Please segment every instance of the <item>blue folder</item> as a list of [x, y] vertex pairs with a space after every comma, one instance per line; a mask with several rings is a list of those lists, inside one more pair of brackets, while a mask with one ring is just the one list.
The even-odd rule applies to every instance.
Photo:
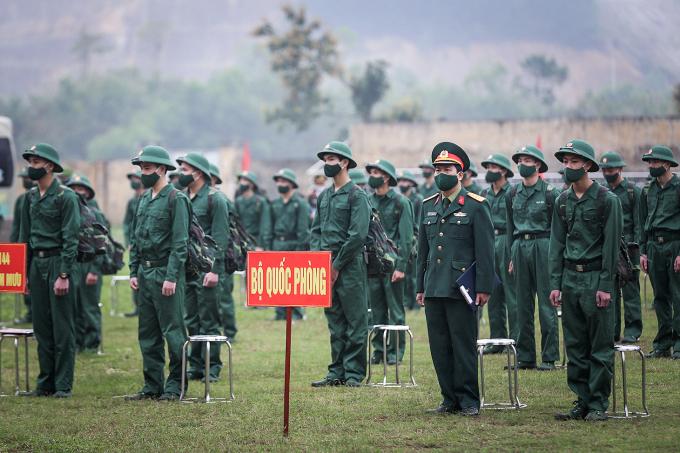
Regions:
[[[471, 309], [476, 311], [477, 307], [475, 303], [476, 297], [476, 262], [473, 262], [471, 266], [456, 280], [458, 286], [461, 293]], [[494, 271], [494, 288], [502, 283]]]

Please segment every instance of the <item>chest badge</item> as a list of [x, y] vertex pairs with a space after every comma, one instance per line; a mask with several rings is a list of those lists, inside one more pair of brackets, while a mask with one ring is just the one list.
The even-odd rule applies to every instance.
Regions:
[[460, 212], [454, 212], [453, 216], [456, 217], [466, 217], [468, 214], [464, 212]]

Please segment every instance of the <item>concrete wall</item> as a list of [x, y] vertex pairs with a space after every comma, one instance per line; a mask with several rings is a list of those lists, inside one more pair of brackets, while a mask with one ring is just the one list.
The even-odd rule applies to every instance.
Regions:
[[452, 141], [462, 146], [477, 164], [491, 153], [502, 153], [509, 156], [518, 148], [527, 144], [536, 144], [539, 137], [551, 170], [557, 170], [559, 166], [552, 153], [571, 139], [580, 138], [592, 143], [598, 155], [609, 150], [616, 150], [622, 153], [628, 165], [628, 170], [644, 170], [640, 157], [652, 144], [680, 145], [680, 117], [670, 118], [584, 119], [520, 120], [516, 121], [473, 121], [402, 124], [359, 124], [350, 129], [350, 142], [360, 164], [374, 161], [379, 158], [390, 159], [397, 167], [411, 167], [429, 157], [433, 146], [440, 141]]

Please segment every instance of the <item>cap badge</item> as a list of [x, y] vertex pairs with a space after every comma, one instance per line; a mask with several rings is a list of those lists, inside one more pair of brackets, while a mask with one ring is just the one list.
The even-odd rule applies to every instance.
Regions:
[[570, 142], [566, 144], [565, 147], [568, 148], [573, 148], [574, 146], [572, 142]]

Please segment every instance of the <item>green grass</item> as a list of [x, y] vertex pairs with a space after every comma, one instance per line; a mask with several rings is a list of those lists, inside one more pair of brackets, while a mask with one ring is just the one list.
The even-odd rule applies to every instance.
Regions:
[[[114, 396], [136, 392], [142, 385], [141, 359], [136, 338], [137, 320], [109, 316], [109, 285], [104, 285], [104, 355], [80, 355], [77, 359], [74, 398], [67, 400], [17, 398], [12, 396], [0, 398], [0, 451], [197, 451], [254, 450], [359, 451], [439, 449], [454, 450], [633, 450], [677, 450], [680, 439], [680, 381], [680, 361], [660, 360], [648, 361], [648, 401], [652, 418], [639, 420], [611, 420], [600, 425], [583, 422], [555, 422], [553, 412], [569, 407], [574, 397], [566, 386], [566, 370], [544, 373], [520, 371], [520, 399], [529, 406], [521, 411], [484, 411], [478, 419], [426, 415], [424, 411], [439, 404], [440, 396], [428, 348], [424, 312], [406, 314], [415, 336], [415, 370], [418, 387], [409, 389], [347, 388], [311, 389], [309, 382], [324, 376], [329, 358], [328, 333], [322, 309], [308, 310], [308, 320], [293, 325], [290, 438], [281, 436], [285, 324], [272, 321], [273, 310], [245, 310], [240, 301], [237, 315], [240, 330], [234, 348], [235, 401], [210, 405], [149, 402], [126, 402]], [[498, 400], [505, 398], [505, 377], [502, 358], [494, 355], [486, 360], [488, 398]], [[639, 408], [639, 363], [631, 359], [629, 373], [631, 404]], [[657, 324], [652, 310], [643, 309], [645, 325], [642, 346], [648, 351]], [[3, 384], [6, 391], [12, 383], [12, 355], [4, 344]], [[4, 295], [0, 320], [13, 316], [13, 296]], [[122, 286], [122, 312], [130, 309], [129, 292]], [[226, 379], [213, 388], [213, 396], [226, 395]], [[36, 373], [35, 347], [31, 348], [32, 387]], [[190, 393], [200, 397], [202, 386], [191, 382]], [[488, 325], [482, 325], [482, 337], [488, 336]]]

